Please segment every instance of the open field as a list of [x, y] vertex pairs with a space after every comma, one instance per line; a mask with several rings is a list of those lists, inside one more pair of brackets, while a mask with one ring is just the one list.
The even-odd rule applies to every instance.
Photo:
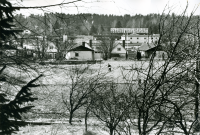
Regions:
[[[116, 83], [122, 83], [122, 84], [128, 80], [132, 80], [133, 82], [137, 82], [138, 77], [142, 79], [146, 77], [147, 71], [149, 65], [148, 61], [119, 61], [107, 60], [109, 61], [104, 61], [100, 64], [84, 65], [34, 65], [38, 72], [29, 72], [23, 73], [15, 71], [14, 72], [14, 68], [9, 68], [7, 72], [14, 74], [16, 76], [20, 75], [22, 80], [26, 82], [30, 81], [32, 78], [36, 77], [40, 74], [43, 74], [43, 76], [37, 83], [42, 86], [34, 88], [32, 90], [36, 97], [40, 98], [32, 104], [36, 107], [32, 108], [35, 112], [23, 115], [25, 120], [45, 122], [47, 120], [51, 122], [59, 122], [49, 125], [42, 125], [38, 126], [34, 125], [29, 125], [25, 127], [21, 127], [17, 135], [36, 135], [34, 134], [43, 135], [50, 135], [48, 134], [55, 135], [82, 135], [84, 132], [84, 124], [83, 119], [84, 113], [81, 108], [74, 114], [75, 119], [82, 120], [82, 122], [76, 122], [72, 125], [68, 124], [68, 119], [69, 115], [67, 110], [62, 100], [62, 93], [68, 96], [70, 81], [69, 74], [69, 70], [77, 66], [82, 67], [89, 66], [88, 69], [87, 75], [91, 76], [95, 76], [99, 73], [101, 74], [105, 74], [106, 78], [113, 80]], [[89, 122], [88, 130], [96, 133], [96, 135], [108, 135], [108, 129], [101, 123], [97, 123], [96, 118], [95, 120], [90, 118], [88, 124]], [[59, 118], [61, 119], [54, 118], [50, 116], [49, 117], [40, 115], [33, 115], [39, 113], [54, 113], [58, 113], [65, 114]], [[154, 71], [165, 62], [161, 61], [156, 61], [154, 64]], [[110, 73], [108, 70], [108, 63], [112, 66], [112, 70]], [[154, 134], [152, 131], [152, 135]]]
[[[71, 125], [65, 121], [58, 121], [61, 123], [54, 124], [56, 123], [49, 125], [30, 125], [23, 127], [21, 127], [19, 133], [18, 131], [17, 135], [83, 135], [84, 131], [85, 133], [85, 128], [83, 120], [82, 122], [75, 122], [73, 123], [75, 124]], [[108, 131], [101, 123], [97, 123], [97, 121], [95, 120], [90, 119], [88, 122], [88, 131], [91, 131], [97, 135], [109, 135]]]
[[[100, 65], [99, 63], [97, 64], [88, 65], [90, 70], [91, 70], [91, 75], [97, 73], [97, 72], [102, 73], [106, 73], [107, 76], [113, 78], [113, 80], [121, 82], [124, 79], [121, 77], [128, 76], [126, 77], [130, 76], [134, 78], [132, 79], [136, 79], [138, 74], [136, 73], [137, 69], [144, 71], [140, 74], [142, 77], [146, 77], [145, 76], [143, 73], [145, 73], [149, 65], [149, 61], [115, 61], [111, 60], [109, 61], [103, 61]], [[40, 66], [39, 68], [39, 72], [43, 74], [45, 75], [41, 81], [40, 80], [41, 84], [64, 84], [68, 83], [67, 76], [67, 71], [71, 68], [72, 68], [77, 65], [48, 65], [50, 66]], [[163, 61], [159, 61], [154, 64], [157, 66], [159, 66], [163, 64]], [[110, 73], [108, 70], [108, 62], [111, 66], [112, 71]], [[129, 72], [135, 70], [135, 74], [129, 74]], [[79, 66], [87, 66], [85, 65], [78, 65]]]
[[[37, 72], [30, 72], [16, 71], [14, 67], [11, 67], [5, 72], [10, 73], [15, 76], [20, 76], [23, 81], [27, 82], [36, 77], [40, 74], [43, 74], [43, 77], [37, 82], [42, 86], [31, 89], [33, 92], [39, 99], [32, 104], [35, 105], [34, 110], [36, 113], [31, 113], [24, 114], [24, 119], [32, 121], [45, 122], [47, 121], [54, 122], [56, 121], [62, 124], [42, 125], [29, 125], [21, 128], [17, 135], [50, 135], [48, 134], [55, 135], [79, 135], [83, 134], [85, 129], [83, 120], [83, 116], [79, 116], [82, 114], [81, 109], [75, 114], [75, 118], [82, 119], [82, 122], [76, 122], [72, 125], [68, 124], [68, 112], [63, 104], [61, 94], [63, 92], [67, 92], [69, 81], [68, 74], [68, 70], [74, 67], [75, 65], [35, 65], [34, 69], [37, 69]], [[144, 62], [130, 61], [105, 61], [100, 64], [95, 64], [89, 65], [90, 72], [91, 76], [97, 74], [97, 72], [105, 73], [107, 77], [120, 82], [120, 79], [124, 79], [121, 77], [128, 74], [130, 69], [135, 68], [147, 68], [148, 63]], [[96, 120], [90, 119], [88, 123], [88, 131], [92, 131], [98, 135], [108, 135], [108, 129], [100, 123], [98, 124]], [[64, 112], [65, 116], [61, 116], [60, 120], [57, 120], [58, 117], [54, 118], [50, 116], [39, 115], [35, 114], [40, 112], [49, 113], [55, 112], [60, 113]], [[108, 72], [108, 66], [107, 68], [108, 62], [112, 67], [112, 72]], [[82, 67], [88, 65], [76, 65]], [[122, 76], [122, 72], [124, 73]], [[16, 91], [20, 89], [18, 88]]]

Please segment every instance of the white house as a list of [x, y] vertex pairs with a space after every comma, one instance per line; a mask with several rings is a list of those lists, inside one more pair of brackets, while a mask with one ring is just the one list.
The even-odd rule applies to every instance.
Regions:
[[83, 45], [80, 45], [73, 48], [68, 51], [65, 58], [67, 59], [71, 59], [84, 60], [94, 60], [94, 50], [92, 50], [92, 49], [85, 46], [85, 42]]
[[47, 41], [49, 42], [47, 42], [48, 45], [46, 49], [46, 54], [50, 57], [48, 58], [55, 59], [56, 57], [56, 55], [58, 52], [56, 45], [52, 42]]
[[117, 55], [125, 57], [127, 52], [126, 49], [121, 45], [119, 44], [115, 46], [111, 53], [113, 56], [117, 54]]

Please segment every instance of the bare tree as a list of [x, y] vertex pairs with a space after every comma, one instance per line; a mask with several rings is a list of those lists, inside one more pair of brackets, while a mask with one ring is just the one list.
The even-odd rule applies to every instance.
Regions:
[[62, 93], [63, 102], [67, 108], [67, 109], [69, 112], [69, 123], [72, 124], [72, 121], [74, 112], [88, 103], [87, 99], [95, 90], [101, 86], [101, 83], [100, 83], [103, 79], [105, 75], [106, 74], [100, 73], [102, 72], [94, 71], [97, 73], [93, 74], [90, 70], [88, 66], [84, 67], [85, 66], [75, 66], [70, 69], [68, 73], [68, 74], [70, 82], [69, 82], [67, 91], [69, 92], [67, 93]]
[[102, 50], [103, 56], [103, 57], [106, 61], [108, 58], [111, 58], [111, 53], [113, 49], [115, 46], [115, 39], [113, 35], [100, 35], [99, 39], [100, 41], [100, 46], [99, 47], [101, 52]]
[[117, 127], [120, 122], [124, 120], [126, 115], [129, 111], [130, 104], [126, 94], [125, 94], [123, 90], [124, 84], [117, 84], [113, 82], [104, 82], [103, 86], [99, 89], [97, 91], [93, 96], [92, 98], [91, 111], [97, 118], [97, 119], [105, 124], [105, 125], [109, 130], [110, 135], [113, 135], [116, 130], [117, 132]]
[[[170, 13], [161, 15], [160, 17], [159, 28], [160, 37], [158, 41], [156, 46], [156, 50], [153, 52], [147, 67], [144, 67], [147, 69], [138, 69], [132, 68], [132, 72], [136, 71], [140, 74], [144, 74], [145, 77], [143, 82], [135, 85], [129, 89], [129, 93], [132, 100], [132, 110], [128, 117], [130, 121], [128, 124], [138, 128], [138, 134], [144, 135], [149, 133], [154, 131], [154, 134], [160, 134], [165, 132], [172, 133], [177, 133], [181, 132], [187, 135], [191, 134], [193, 126], [197, 120], [197, 115], [195, 115], [195, 119], [192, 118], [192, 110], [196, 110], [195, 113], [198, 114], [198, 104], [199, 100], [196, 94], [199, 95], [198, 92], [197, 87], [195, 88], [196, 83], [194, 83], [197, 78], [194, 72], [196, 63], [191, 61], [197, 58], [199, 52], [193, 53], [188, 53], [187, 50], [192, 48], [196, 48], [197, 44], [191, 44], [187, 42], [192, 40], [186, 37], [188, 33], [193, 22], [194, 12], [187, 16], [186, 17], [187, 5], [185, 9], [182, 14], [175, 16], [171, 16]], [[165, 51], [168, 52], [168, 58], [164, 61], [160, 62], [155, 59], [156, 52], [158, 47], [163, 44], [165, 44]], [[174, 125], [169, 130], [169, 126]], [[130, 132], [126, 132], [127, 134], [131, 134]], [[134, 120], [131, 118], [137, 118]], [[192, 95], [196, 95], [193, 97]], [[136, 79], [139, 80], [140, 78]]]

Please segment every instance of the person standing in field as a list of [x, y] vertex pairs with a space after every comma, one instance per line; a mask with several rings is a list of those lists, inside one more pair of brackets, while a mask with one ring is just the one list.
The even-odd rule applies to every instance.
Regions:
[[141, 52], [137, 51], [137, 57], [136, 55], [138, 62], [141, 58]]
[[162, 54], [162, 60], [166, 59], [165, 58], [165, 54], [163, 52]]
[[111, 72], [111, 66], [108, 62], [108, 71]]

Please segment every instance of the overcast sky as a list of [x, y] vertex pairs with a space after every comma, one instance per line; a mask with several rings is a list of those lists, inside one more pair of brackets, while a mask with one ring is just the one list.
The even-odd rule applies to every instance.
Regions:
[[[161, 13], [167, 4], [167, 8], [169, 7], [176, 13], [180, 13], [184, 9], [187, 2], [188, 1], [189, 5], [188, 12], [190, 12], [200, 4], [200, 0], [82, 0], [83, 1], [76, 2], [69, 4], [63, 4], [62, 6], [58, 6], [49, 8], [30, 10], [31, 9], [25, 10], [21, 10], [20, 12], [26, 15], [33, 14], [41, 14], [45, 12], [60, 12], [72, 14], [85, 13], [107, 14], [119, 15], [130, 14], [130, 15], [141, 14], [145, 15], [151, 13]], [[43, 6], [55, 4], [71, 2], [72, 1], [77, 1], [75, 0], [21, 0], [10, 0], [11, 2], [21, 6]], [[200, 15], [200, 6], [196, 11], [195, 13], [196, 15]]]

